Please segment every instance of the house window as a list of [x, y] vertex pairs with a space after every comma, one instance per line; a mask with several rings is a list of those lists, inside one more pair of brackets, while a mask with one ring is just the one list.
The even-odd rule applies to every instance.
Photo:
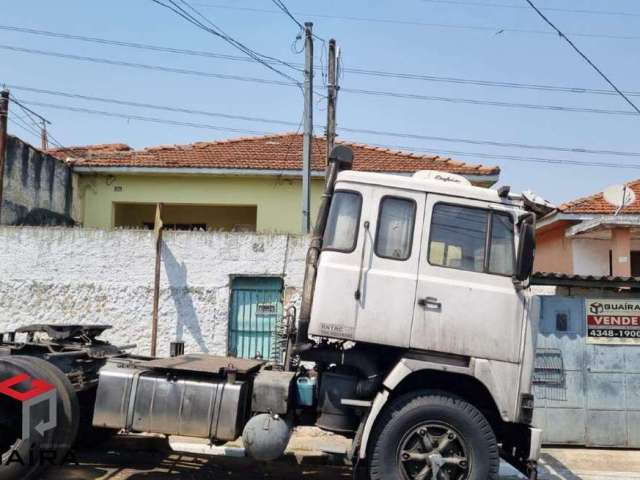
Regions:
[[327, 222], [323, 243], [323, 249], [343, 252], [348, 253], [354, 250], [357, 242], [358, 226], [360, 218], [362, 199], [361, 195], [357, 192], [345, 191], [336, 191], [333, 197]]
[[[257, 207], [253, 205], [242, 206], [238, 205], [204, 205], [182, 204], [170, 204], [164, 203], [162, 213], [162, 217], [165, 230], [199, 230], [222, 231], [255, 231], [257, 222]], [[155, 219], [156, 205], [149, 203], [114, 203], [114, 228], [144, 228], [153, 229]]]
[[440, 203], [434, 206], [432, 216], [428, 259], [432, 265], [500, 275], [512, 275], [514, 267], [514, 235], [512, 218], [509, 214], [485, 209]]
[[415, 219], [416, 203], [412, 200], [389, 196], [383, 198], [380, 203], [378, 224], [375, 242], [375, 252], [377, 256], [397, 260], [407, 260], [411, 254], [412, 243]]
[[569, 328], [568, 323], [569, 317], [567, 313], [562, 312], [562, 313], [558, 312], [557, 314], [556, 312], [556, 331], [559, 332], [567, 332]]

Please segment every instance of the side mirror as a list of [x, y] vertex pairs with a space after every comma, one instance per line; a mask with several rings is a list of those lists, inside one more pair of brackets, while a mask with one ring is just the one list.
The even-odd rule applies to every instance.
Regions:
[[514, 279], [523, 282], [532, 274], [535, 252], [535, 229], [532, 216], [523, 220], [520, 225], [518, 250], [517, 254], [516, 269], [514, 276]]

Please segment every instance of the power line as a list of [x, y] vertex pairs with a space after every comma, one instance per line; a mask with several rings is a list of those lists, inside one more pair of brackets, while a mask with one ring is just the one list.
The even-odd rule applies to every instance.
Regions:
[[276, 68], [264, 59], [274, 61], [299, 71], [300, 70], [284, 61], [279, 59], [261, 54], [250, 48], [228, 35], [222, 30], [185, 0], [180, 1], [185, 5], [199, 17], [211, 26], [208, 27], [172, 0], [167, 0], [169, 5], [159, 0], [151, 0], [151, 1], [172, 11], [186, 20], [193, 25], [224, 40], [270, 70], [291, 81], [299, 85], [301, 83], [296, 79]]
[[[515, 89], [525, 89], [537, 91], [544, 91], [579, 94], [618, 95], [614, 90], [595, 89], [580, 87], [561, 86], [474, 79], [433, 75], [375, 70], [357, 67], [343, 67], [340, 71], [354, 74], [386, 78], [393, 78], [468, 85]], [[254, 58], [203, 51], [176, 48], [147, 44], [76, 35], [4, 25], [0, 25], [0, 30], [11, 31], [54, 38], [73, 40], [105, 45], [122, 47], [167, 53], [226, 60], [232, 61], [255, 62]], [[630, 91], [624, 91], [627, 96], [640, 96], [640, 92]], [[297, 67], [302, 67], [302, 64], [291, 63]]]
[[635, 116], [637, 113], [630, 111], [606, 109], [598, 109], [586, 107], [573, 107], [554, 105], [531, 104], [511, 102], [495, 101], [469, 98], [453, 97], [432, 96], [409, 93], [356, 89], [341, 87], [341, 92], [353, 93], [366, 95], [390, 97], [418, 100], [433, 101], [460, 104], [466, 104], [514, 108], [564, 112], [585, 113], [630, 116]]
[[232, 132], [239, 133], [246, 133], [258, 135], [266, 135], [276, 133], [276, 132], [225, 127], [201, 123], [177, 121], [173, 120], [131, 114], [111, 112], [85, 108], [34, 101], [24, 101], [26, 104], [43, 107], [82, 113], [112, 117], [117, 118], [122, 118], [130, 120], [137, 120], [146, 122], [199, 128], [211, 130]]
[[[561, 106], [557, 105], [544, 105], [494, 101], [478, 99], [454, 97], [431, 96], [416, 94], [373, 90], [353, 89], [342, 87], [340, 91], [358, 94], [441, 102], [527, 109], [581, 113], [588, 113], [629, 116], [636, 114], [630, 111]], [[289, 86], [299, 86], [298, 84], [276, 80], [271, 80], [253, 77], [223, 74], [145, 64], [111, 60], [102, 58], [90, 57], [4, 45], [0, 45], [0, 49], [67, 59], [150, 70], [198, 76], [265, 84]]]
[[176, 68], [145, 64], [113, 60], [102, 58], [75, 55], [56, 52], [18, 47], [7, 45], [0, 45], [0, 49], [18, 52], [34, 54], [67, 59], [112, 65], [143, 69], [198, 76], [256, 83], [273, 85], [296, 86], [297, 84], [293, 82], [287, 82], [279, 80], [275, 80], [252, 77], [205, 72], [187, 69]]
[[531, 0], [525, 0], [538, 15], [550, 26], [557, 32], [559, 36], [565, 40], [597, 73], [632, 107], [640, 115], [640, 109], [603, 73], [569, 38], [545, 16], [535, 5]]
[[[461, 30], [469, 30], [506, 33], [517, 33], [537, 35], [553, 35], [553, 33], [545, 30], [536, 30], [517, 28], [511, 28], [499, 26], [466, 25], [460, 24], [453, 24], [431, 23], [418, 21], [368, 17], [350, 16], [343, 16], [313, 13], [295, 12], [291, 12], [301, 16], [374, 23], [391, 24], [432, 28], [437, 28]], [[209, 8], [214, 8], [275, 14], [280, 12], [276, 10], [204, 3], [194, 3], [197, 5]], [[619, 40], [640, 40], [640, 36], [611, 34], [571, 33], [575, 36], [594, 38], [603, 38]]]
[[304, 30], [304, 25], [299, 21], [295, 18], [295, 17], [281, 0], [272, 0], [272, 4], [273, 3], [282, 11], [302, 30]]
[[[164, 105], [137, 102], [87, 95], [11, 84], [7, 87], [14, 90], [89, 101], [94, 101], [109, 104], [127, 106], [194, 115], [199, 115], [287, 126], [296, 126], [298, 131], [301, 123], [261, 117], [237, 115]], [[505, 142], [464, 138], [458, 138], [397, 132], [393, 132], [367, 129], [357, 129], [345, 127], [338, 127], [342, 132], [359, 133], [433, 141], [511, 148], [552, 151], [574, 153], [632, 157], [640, 157], [640, 152], [630, 152], [602, 149], [593, 149], [581, 147], [566, 147]], [[316, 124], [315, 128], [322, 128]]]
[[508, 160], [532, 163], [540, 163], [559, 166], [569, 165], [576, 166], [595, 167], [629, 169], [640, 169], [640, 164], [634, 163], [595, 162], [591, 162], [576, 160], [547, 158], [543, 157], [535, 157], [511, 155], [490, 154], [477, 152], [471, 152], [452, 150], [444, 150], [435, 148], [415, 147], [397, 145], [377, 144], [372, 145], [385, 148], [397, 149], [401, 151], [409, 151], [442, 154], [448, 155], [465, 156], [487, 159], [500, 160]]
[[[570, 87], [538, 84], [483, 80], [420, 74], [393, 72], [350, 67], [342, 69], [346, 72], [370, 76], [384, 77], [446, 83], [461, 84], [478, 86], [497, 87], [515, 89], [522, 89], [581, 94], [584, 93], [602, 95], [617, 95], [617, 92], [610, 90], [585, 88], [583, 87]], [[629, 96], [640, 96], [640, 92], [633, 91], [624, 93]]]
[[[434, 153], [443, 153], [456, 155], [499, 160], [508, 160], [559, 165], [566, 165], [600, 167], [628, 169], [640, 169], [640, 164], [605, 162], [598, 161], [594, 162], [575, 160], [509, 155], [492, 154], [479, 152], [469, 152], [454, 150], [444, 150], [436, 148], [398, 146], [399, 145], [374, 144], [372, 145], [387, 148], [396, 148], [401, 150]], [[90, 109], [35, 101], [24, 101], [26, 104], [75, 112], [149, 122], [154, 123], [174, 125], [222, 131], [229, 131], [261, 135], [272, 134], [277, 132], [271, 132], [223, 127], [208, 124], [178, 121], [152, 117]]]
[[[426, 3], [445, 4], [464, 6], [475, 6], [489, 8], [527, 9], [530, 7], [520, 5], [488, 2], [490, 3], [461, 0], [421, 0]], [[587, 9], [573, 9], [550, 7], [545, 7], [541, 10], [568, 13], [588, 14], [597, 15], [635, 17], [640, 16], [640, 13], [616, 11], [591, 10]]]
[[230, 114], [178, 107], [122, 100], [118, 99], [93, 96], [79, 94], [52, 90], [28, 87], [15, 85], [8, 85], [12, 90], [25, 91], [36, 93], [90, 101], [94, 101], [103, 103], [159, 110], [171, 112], [215, 117], [238, 120], [275, 124], [286, 126], [296, 126], [300, 124], [295, 122], [264, 118], [260, 117], [236, 115]]

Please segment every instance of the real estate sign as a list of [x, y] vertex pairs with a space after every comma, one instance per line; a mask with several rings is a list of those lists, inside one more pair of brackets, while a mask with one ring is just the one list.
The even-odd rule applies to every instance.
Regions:
[[587, 333], [586, 342], [593, 344], [633, 344], [640, 345], [640, 300], [618, 299], [586, 299], [585, 309]]

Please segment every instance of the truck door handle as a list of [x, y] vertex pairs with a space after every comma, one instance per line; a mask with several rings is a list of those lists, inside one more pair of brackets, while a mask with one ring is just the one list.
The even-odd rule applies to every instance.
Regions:
[[424, 298], [420, 298], [417, 302], [419, 306], [436, 310], [440, 310], [442, 307], [442, 303], [437, 300], [439, 299], [432, 297], [426, 297]]

